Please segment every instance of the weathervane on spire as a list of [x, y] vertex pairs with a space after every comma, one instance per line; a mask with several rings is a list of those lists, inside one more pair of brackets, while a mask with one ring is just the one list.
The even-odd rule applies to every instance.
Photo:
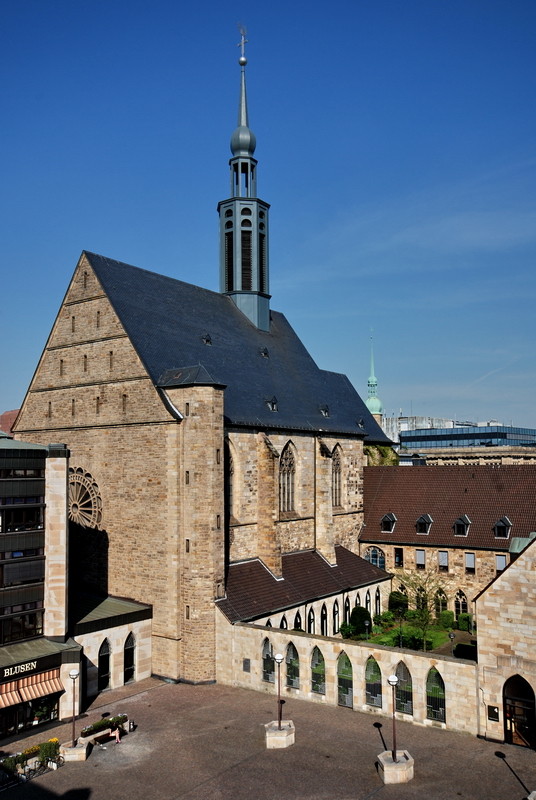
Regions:
[[246, 38], [247, 31], [245, 27], [239, 22], [238, 27], [241, 37], [241, 41], [236, 45], [241, 48], [241, 55], [239, 59], [239, 64], [244, 67], [247, 63], [247, 60], [245, 56], [245, 45], [248, 41]]

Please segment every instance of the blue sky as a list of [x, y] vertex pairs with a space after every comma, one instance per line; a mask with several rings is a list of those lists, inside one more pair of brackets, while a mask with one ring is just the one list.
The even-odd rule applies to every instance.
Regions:
[[247, 26], [249, 123], [257, 138], [259, 195], [271, 205], [270, 265], [272, 306], [286, 314], [320, 367], [346, 373], [364, 397], [369, 369], [369, 332], [373, 329], [378, 392], [387, 412], [498, 421], [536, 428], [535, 279], [536, 229], [536, 3], [532, 0], [372, 0], [252, 3], [150, 0], [5, 0], [0, 48], [3, 120], [0, 132], [3, 305], [1, 411], [20, 406], [81, 251], [85, 249], [218, 290], [218, 201], [228, 197], [229, 139], [236, 122], [239, 81], [237, 22]]

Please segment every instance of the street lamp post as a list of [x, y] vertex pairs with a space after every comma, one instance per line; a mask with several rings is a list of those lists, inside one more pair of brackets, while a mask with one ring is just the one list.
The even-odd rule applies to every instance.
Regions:
[[392, 713], [393, 727], [393, 740], [392, 759], [394, 763], [397, 763], [397, 756], [396, 733], [396, 720], [395, 716], [396, 706], [396, 687], [399, 681], [398, 677], [394, 673], [388, 677], [388, 682], [392, 688], [392, 701], [393, 709]]
[[278, 688], [278, 730], [282, 730], [282, 712], [281, 689], [281, 664], [283, 661], [284, 656], [279, 653], [274, 656], [274, 658], [277, 664], [278, 672], [277, 678]]
[[368, 634], [369, 630], [370, 622], [369, 620], [365, 620], [364, 624], [365, 626], [366, 634], [366, 638], [368, 641]]
[[451, 643], [451, 654], [453, 657], [454, 653], [454, 642], [455, 636], [454, 632], [450, 632], [449, 634], [449, 638]]
[[69, 671], [69, 676], [72, 681], [72, 690], [73, 702], [72, 709], [73, 707], [72, 716], [72, 745], [73, 749], [76, 745], [75, 726], [75, 690], [76, 680], [79, 676], [79, 672], [76, 668]]

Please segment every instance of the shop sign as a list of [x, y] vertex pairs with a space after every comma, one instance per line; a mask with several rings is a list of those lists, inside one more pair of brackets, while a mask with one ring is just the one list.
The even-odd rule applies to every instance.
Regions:
[[21, 664], [9, 667], [4, 667], [2, 675], [3, 679], [4, 679], [24, 673], [31, 672], [37, 668], [37, 660], [34, 660]]

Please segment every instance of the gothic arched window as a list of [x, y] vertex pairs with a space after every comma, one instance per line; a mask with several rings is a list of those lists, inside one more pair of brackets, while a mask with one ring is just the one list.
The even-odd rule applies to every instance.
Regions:
[[107, 637], [102, 643], [99, 649], [98, 656], [98, 692], [102, 691], [108, 688], [110, 683], [110, 646]]
[[445, 709], [445, 687], [444, 682], [437, 668], [433, 667], [429, 670], [426, 682], [426, 690], [427, 718], [433, 720], [444, 722], [446, 718]]
[[364, 557], [368, 562], [382, 569], [385, 569], [385, 554], [380, 548], [376, 547], [369, 547], [365, 552]]
[[341, 494], [342, 463], [341, 454], [341, 448], [337, 445], [333, 451], [332, 460], [332, 507], [339, 507], [342, 505]]
[[124, 665], [123, 669], [124, 677], [124, 684], [127, 684], [135, 679], [135, 638], [132, 632], [130, 632], [126, 640], [124, 646]]
[[326, 636], [328, 635], [327, 611], [325, 604], [323, 604], [321, 610], [321, 635]]
[[280, 458], [279, 475], [279, 509], [281, 513], [294, 511], [294, 491], [295, 469], [295, 460], [293, 451], [291, 445], [287, 444], [282, 453]]

